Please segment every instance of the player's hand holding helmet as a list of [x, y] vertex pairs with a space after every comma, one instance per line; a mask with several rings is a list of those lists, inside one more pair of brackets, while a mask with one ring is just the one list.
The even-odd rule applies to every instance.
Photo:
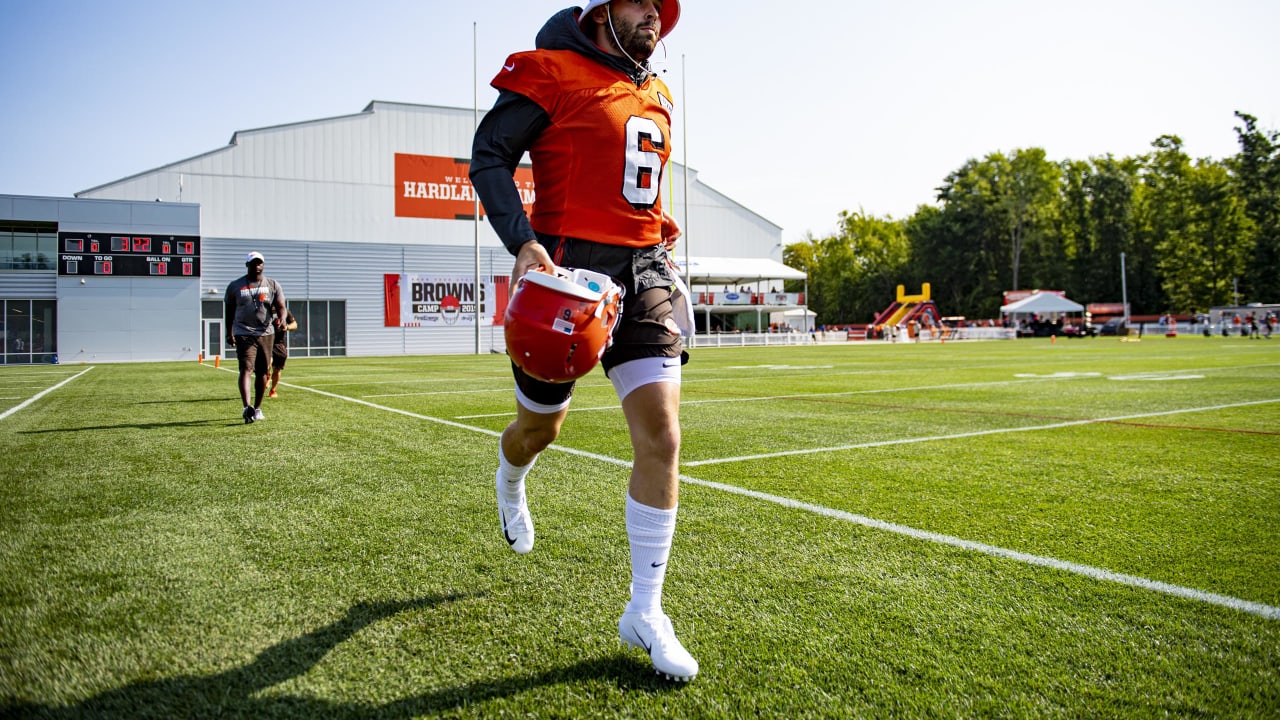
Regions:
[[534, 378], [553, 383], [571, 382], [587, 374], [598, 362], [611, 341], [613, 331], [621, 314], [621, 289], [606, 275], [585, 270], [559, 268], [553, 273], [543, 269], [528, 272], [520, 278], [506, 309], [504, 331], [508, 353], [515, 364]]

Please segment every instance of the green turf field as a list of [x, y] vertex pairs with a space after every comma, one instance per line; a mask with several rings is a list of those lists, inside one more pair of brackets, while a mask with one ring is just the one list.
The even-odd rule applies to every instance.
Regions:
[[528, 489], [539, 540], [531, 555], [516, 556], [501, 538], [494, 501], [495, 439], [514, 411], [504, 356], [292, 359], [280, 398], [264, 402], [265, 421], [243, 426], [232, 372], [198, 364], [0, 367], [0, 716], [7, 717], [968, 717], [1276, 717], [1280, 702], [1280, 341], [1152, 336], [1135, 343], [1109, 339], [696, 350], [685, 374], [681, 515], [664, 604], [702, 673], [684, 687], [654, 678], [646, 657], [620, 648], [615, 628], [630, 580], [622, 509], [630, 451], [616, 397], [599, 370], [580, 383], [561, 442], [538, 461]]

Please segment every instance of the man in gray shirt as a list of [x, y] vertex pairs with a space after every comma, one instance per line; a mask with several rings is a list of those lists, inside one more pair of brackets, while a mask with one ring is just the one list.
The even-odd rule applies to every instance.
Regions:
[[[248, 424], [265, 418], [260, 410], [271, 360], [272, 347], [277, 324], [284, 331], [283, 324], [287, 314], [284, 294], [278, 282], [264, 275], [265, 260], [262, 254], [255, 251], [246, 255], [246, 274], [231, 282], [227, 287], [224, 299], [224, 325], [227, 329], [227, 344], [235, 346], [239, 368], [239, 389], [244, 408], [242, 414], [243, 422]], [[249, 405], [250, 373], [254, 376], [254, 403]]]

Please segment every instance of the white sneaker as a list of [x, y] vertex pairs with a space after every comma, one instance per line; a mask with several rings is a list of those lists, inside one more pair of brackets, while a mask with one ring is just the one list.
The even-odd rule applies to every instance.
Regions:
[[266, 419], [260, 408], [254, 408], [254, 420], [256, 421]]
[[502, 483], [501, 479], [496, 477], [496, 484], [500, 524], [505, 538], [513, 551], [520, 554], [524, 554], [530, 552], [534, 544], [535, 536], [534, 528], [524, 496], [516, 503], [507, 502], [501, 489]]
[[622, 642], [644, 650], [649, 654], [656, 672], [672, 680], [683, 682], [691, 681], [699, 669], [698, 663], [684, 648], [676, 637], [670, 620], [664, 613], [644, 614], [637, 612], [625, 612], [619, 620], [619, 634]]

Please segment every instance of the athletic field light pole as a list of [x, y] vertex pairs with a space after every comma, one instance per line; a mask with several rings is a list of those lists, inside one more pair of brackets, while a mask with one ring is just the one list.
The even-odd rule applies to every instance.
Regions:
[[[684, 213], [685, 287], [692, 293], [691, 279], [689, 225], [689, 193], [687, 153], [688, 147], [687, 92], [687, 84], [685, 68], [685, 54], [682, 53], [681, 83], [682, 97], [681, 101], [682, 109], [682, 134], [683, 138], [682, 147], [683, 165], [682, 172]], [[696, 322], [694, 335], [696, 335]]]
[[1130, 317], [1129, 308], [1127, 300], [1127, 282], [1125, 266], [1125, 252], [1120, 252], [1120, 263], [1122, 286], [1122, 299], [1125, 327], [1127, 331], [1130, 323]]
[[[480, 217], [480, 201], [473, 185], [473, 229], [474, 263], [473, 293], [474, 305], [474, 354], [481, 355], [481, 288], [480, 265], [479, 229]], [[477, 22], [473, 22], [473, 138], [478, 129], [478, 35]]]

